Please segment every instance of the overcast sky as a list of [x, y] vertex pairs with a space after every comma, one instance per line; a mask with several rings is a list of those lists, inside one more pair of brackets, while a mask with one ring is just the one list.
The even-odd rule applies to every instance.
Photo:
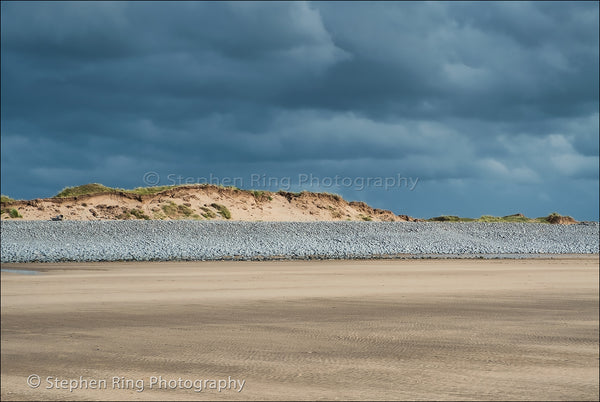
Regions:
[[423, 218], [445, 214], [477, 217], [483, 214], [505, 215], [520, 212], [535, 218], [556, 211], [583, 220], [598, 220], [599, 188], [599, 38], [598, 2], [444, 2], [440, 3], [382, 2], [274, 2], [260, 3], [238, 2], [1, 2], [1, 190], [4, 195], [27, 199], [54, 195], [64, 187], [94, 182], [122, 188], [209, 180], [251, 188], [327, 191], [399, 213]]

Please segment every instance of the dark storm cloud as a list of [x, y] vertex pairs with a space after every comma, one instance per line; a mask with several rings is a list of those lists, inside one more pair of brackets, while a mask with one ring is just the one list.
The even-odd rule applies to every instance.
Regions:
[[[598, 58], [597, 24], [597, 4], [574, 5], [539, 3], [474, 3], [455, 4], [440, 3], [412, 4], [397, 3], [372, 5], [363, 3], [347, 4], [343, 13], [337, 13], [337, 5], [326, 3], [319, 5], [327, 9], [323, 14], [326, 23], [331, 19], [334, 40], [354, 57], [333, 66], [331, 74], [314, 85], [327, 94], [325, 105], [344, 108], [350, 100], [354, 106], [376, 115], [382, 110], [393, 115], [404, 111], [426, 117], [460, 116], [499, 120], [530, 119], [597, 111], [598, 87], [598, 64], [593, 61]], [[365, 23], [372, 14], [378, 15], [378, 24]], [[369, 99], [370, 91], [363, 88], [372, 88], [377, 94], [376, 100]], [[367, 94], [367, 103], [361, 108], [362, 92]], [[354, 81], [348, 77], [362, 78]]]
[[304, 171], [318, 175], [386, 176], [398, 173], [420, 177], [422, 185], [412, 192], [356, 192], [341, 188], [339, 193], [399, 212], [423, 216], [465, 210], [464, 214], [514, 212], [513, 208], [529, 208], [534, 215], [547, 213], [549, 208], [597, 220], [598, 186], [598, 4], [593, 2], [504, 2], [500, 3], [324, 2], [233, 2], [2, 2], [2, 191], [22, 198], [53, 194], [63, 186], [95, 181], [117, 186], [142, 186], [141, 177], [148, 170], [191, 177], [258, 173], [295, 176]]

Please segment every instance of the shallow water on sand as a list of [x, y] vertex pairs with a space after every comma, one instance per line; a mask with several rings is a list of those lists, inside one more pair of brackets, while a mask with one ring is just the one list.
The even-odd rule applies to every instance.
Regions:
[[38, 271], [28, 270], [8, 269], [1, 269], [2, 272], [13, 273], [15, 273], [25, 275], [37, 275], [41, 273]]

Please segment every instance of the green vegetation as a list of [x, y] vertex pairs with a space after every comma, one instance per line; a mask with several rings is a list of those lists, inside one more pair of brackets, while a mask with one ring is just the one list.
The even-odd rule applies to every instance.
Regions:
[[372, 221], [372, 217], [370, 216], [364, 215], [360, 214], [362, 215], [359, 215], [359, 219], [360, 218], [364, 221]]
[[151, 218], [142, 211], [143, 210], [137, 209], [131, 209], [129, 210], [125, 209], [122, 213], [117, 216], [117, 219], [127, 220], [132, 219], [137, 219], [150, 220]]
[[147, 195], [154, 194], [171, 189], [177, 187], [176, 185], [170, 185], [172, 186], [167, 186], [145, 187], [139, 187], [132, 190], [118, 190], [127, 193], [131, 193], [141, 195]]
[[77, 196], [89, 194], [106, 193], [115, 193], [119, 191], [118, 189], [110, 188], [98, 183], [92, 183], [84, 185], [73, 187], [66, 187], [54, 197], [56, 198], [60, 198]]
[[5, 213], [6, 213], [12, 218], [22, 218], [22, 217], [18, 211], [17, 209], [12, 208], [7, 210], [2, 210], [2, 214]]
[[438, 216], [440, 217], [436, 217], [428, 219], [428, 221], [443, 222], [470, 222], [475, 220], [471, 218], [463, 218], [456, 216]]
[[141, 209], [133, 209], [129, 211], [129, 213], [137, 218], [137, 219], [150, 220], [150, 217], [144, 213]]
[[165, 214], [160, 211], [153, 211], [153, 219], [159, 220], [163, 220], [167, 218], [167, 216]]
[[161, 206], [163, 211], [169, 218], [177, 218], [183, 215], [184, 217], [188, 218], [194, 214], [194, 210], [186, 205], [177, 205], [172, 200], [169, 204]]
[[162, 209], [166, 216], [169, 217], [173, 218], [174, 217], [177, 215], [177, 205], [173, 202], [168, 203], [170, 204], [164, 205], [163, 204]]
[[569, 219], [573, 219], [567, 216], [563, 216], [554, 212], [546, 217], [530, 218], [527, 217], [522, 214], [517, 214], [499, 217], [488, 215], [484, 215], [479, 218], [470, 218], [455, 216], [440, 216], [428, 219], [427, 221], [434, 222], [515, 222], [538, 223], [554, 223], [564, 218]]
[[127, 220], [132, 219], [132, 216], [128, 210], [125, 210], [120, 214], [116, 216], [117, 219], [122, 220]]
[[9, 203], [15, 201], [15, 200], [9, 197], [4, 195], [0, 195], [0, 203]]
[[219, 214], [223, 216], [226, 219], [231, 219], [231, 214], [229, 210], [223, 205], [215, 203], [211, 204], [211, 207], [215, 208]]
[[185, 216], [185, 217], [189, 217], [193, 215], [194, 214], [194, 210], [189, 207], [185, 205], [178, 205], [177, 208], [178, 213], [179, 213]]
[[162, 206], [162, 210], [166, 216], [172, 219], [189, 218], [200, 219], [199, 215], [195, 214], [195, 211], [191, 208], [185, 205], [178, 205], [171, 201], [169, 204]]
[[200, 214], [207, 219], [211, 219], [216, 218], [216, 214], [213, 211], [206, 207], [199, 207], [205, 212]]
[[174, 185], [168, 186], [144, 187], [140, 187], [130, 190], [108, 187], [98, 183], [92, 183], [90, 184], [65, 188], [54, 197], [56, 198], [60, 198], [106, 193], [117, 193], [121, 192], [129, 194], [144, 195], [156, 194], [179, 186]]
[[[12, 208], [13, 209], [0, 209], [0, 215], [7, 214], [11, 217], [14, 218], [22, 217], [16, 209]], [[2, 195], [0, 201], [1, 204], [8, 204], [14, 201], [16, 201], [15, 200], [11, 198], [4, 195]]]
[[250, 190], [250, 192], [254, 197], [257, 201], [261, 201], [265, 200], [272, 201], [273, 199], [269, 192], [260, 190]]
[[280, 190], [279, 189], [278, 194], [283, 196], [285, 197], [289, 196], [294, 197], [300, 197], [304, 192], [305, 191], [297, 192], [291, 192]]
[[524, 216], [515, 215], [500, 217], [491, 216], [487, 215], [484, 215], [480, 217], [477, 221], [482, 222], [529, 222], [532, 220]]
[[285, 197], [291, 204], [292, 199], [300, 197], [304, 192], [289, 192], [281, 190], [279, 190], [277, 194], [282, 196]]

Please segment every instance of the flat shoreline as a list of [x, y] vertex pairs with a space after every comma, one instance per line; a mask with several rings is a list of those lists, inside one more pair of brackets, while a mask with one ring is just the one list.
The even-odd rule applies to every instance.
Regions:
[[477, 260], [518, 260], [525, 261], [530, 260], [534, 261], [555, 260], [588, 260], [600, 262], [600, 254], [544, 254], [510, 254], [506, 256], [500, 254], [488, 255], [413, 255], [391, 256], [380, 256], [364, 258], [311, 258], [307, 259], [273, 258], [264, 258], [252, 260], [221, 259], [217, 260], [191, 261], [187, 260], [175, 261], [114, 261], [78, 262], [74, 261], [54, 262], [0, 262], [0, 270], [31, 270], [45, 272], [54, 269], [69, 269], [84, 270], [89, 269], [93, 270], [99, 267], [105, 268], [113, 266], [145, 266], [160, 265], [165, 263], [186, 266], [194, 266], [199, 264], [240, 263], [257, 263], [262, 262], [267, 263], [306, 263], [310, 264], [327, 263], [363, 264], [371, 261], [375, 263], [389, 261], [418, 260], [433, 261], [440, 260], [444, 261]]
[[[594, 400], [598, 394], [599, 356], [598, 336], [599, 272], [598, 255], [571, 255], [558, 258], [506, 259], [266, 261], [52, 263], [2, 264], [3, 269], [40, 271], [38, 275], [1, 272], [2, 347], [1, 400], [217, 400], [345, 399], [378, 400]], [[183, 382], [168, 390], [149, 386], [158, 377], [171, 380], [244, 379], [244, 389], [186, 389]], [[48, 389], [46, 378], [75, 381], [76, 389]], [[111, 387], [114, 377], [142, 385], [144, 389]], [[83, 388], [81, 381], [104, 380], [109, 384], [103, 389]], [[44, 385], [33, 389], [26, 381], [32, 374], [39, 375]]]

